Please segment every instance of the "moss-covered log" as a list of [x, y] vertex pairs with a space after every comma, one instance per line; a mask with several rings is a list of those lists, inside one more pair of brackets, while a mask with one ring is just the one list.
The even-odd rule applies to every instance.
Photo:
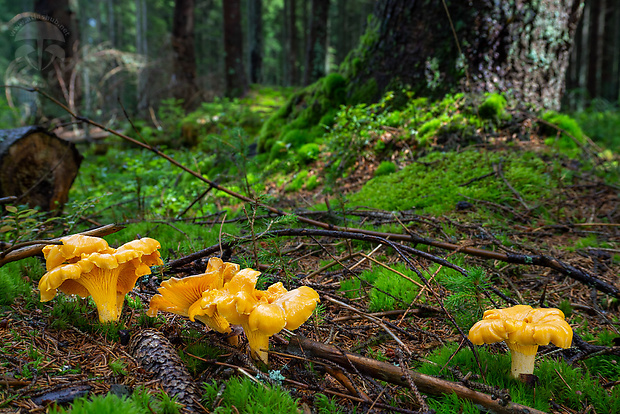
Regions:
[[0, 197], [15, 196], [17, 204], [28, 204], [32, 207], [38, 206], [45, 210], [61, 208], [67, 200], [69, 190], [78, 172], [82, 157], [77, 150], [74, 144], [65, 141], [39, 127], [33, 126], [0, 131]]

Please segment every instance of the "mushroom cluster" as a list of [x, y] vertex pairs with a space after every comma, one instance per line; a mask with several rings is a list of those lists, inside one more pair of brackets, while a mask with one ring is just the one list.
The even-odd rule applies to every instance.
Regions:
[[158, 310], [171, 312], [189, 317], [192, 321], [197, 320], [219, 332], [226, 333], [231, 331], [229, 324], [242, 326], [247, 338], [252, 356], [267, 363], [269, 358], [267, 353], [269, 337], [285, 328], [291, 330], [296, 329], [308, 319], [319, 301], [319, 294], [306, 285], [289, 291], [279, 282], [269, 286], [265, 291], [256, 289], [256, 283], [260, 272], [248, 268], [239, 270], [239, 265], [223, 262], [218, 258], [210, 258], [205, 274], [192, 276], [182, 279], [173, 278], [161, 284], [158, 294], [152, 298], [148, 314], [154, 317]]
[[82, 297], [91, 296], [96, 304], [100, 322], [118, 321], [124, 302], [125, 296], [135, 285], [138, 278], [151, 273], [150, 266], [163, 264], [158, 250], [161, 246], [156, 239], [144, 238], [126, 243], [117, 249], [111, 248], [104, 239], [77, 234], [60, 239], [63, 245], [48, 245], [43, 248], [47, 273], [43, 275], [39, 283], [39, 287], [42, 303], [54, 298], [59, 290], [67, 294], [76, 294]]
[[473, 325], [469, 332], [469, 339], [473, 344], [480, 345], [505, 341], [511, 352], [512, 362], [511, 375], [518, 380], [521, 374], [532, 374], [534, 369], [535, 355], [539, 345], [546, 345], [552, 343], [561, 348], [567, 348], [571, 346], [573, 332], [570, 326], [565, 320], [564, 313], [560, 309], [550, 308], [534, 309], [527, 305], [518, 305], [508, 308], [487, 310], [484, 314], [482, 320]]

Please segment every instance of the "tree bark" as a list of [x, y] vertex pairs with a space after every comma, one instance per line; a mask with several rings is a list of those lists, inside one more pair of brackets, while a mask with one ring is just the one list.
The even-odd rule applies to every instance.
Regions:
[[241, 21], [241, 0], [222, 0], [223, 5], [224, 23], [225, 74], [226, 86], [226, 95], [229, 97], [239, 97], [245, 95], [248, 89], [248, 85], [243, 62], [243, 37]]
[[288, 65], [289, 73], [289, 79], [290, 85], [298, 85], [298, 79], [297, 57], [298, 39], [298, 33], [296, 25], [297, 24], [296, 13], [296, 0], [287, 0], [289, 4], [288, 27], [289, 27], [288, 48], [288, 57], [289, 61]]
[[172, 46], [174, 57], [174, 65], [171, 86], [173, 92], [173, 96], [178, 99], [183, 99], [186, 108], [192, 107], [198, 89], [196, 81], [196, 60], [194, 42], [194, 0], [176, 0], [174, 12], [172, 32]]
[[249, 52], [250, 53], [249, 60], [250, 67], [249, 70], [251, 83], [258, 83], [262, 81], [262, 66], [263, 44], [263, 27], [262, 4], [262, 0], [248, 0], [248, 4]]
[[474, 0], [470, 2], [446, 0], [447, 11], [442, 1], [420, 0], [381, 0], [376, 3], [373, 20], [356, 51], [349, 55], [345, 67], [345, 74], [352, 83], [350, 95], [356, 90], [365, 90], [364, 100], [377, 100], [386, 89], [397, 89], [408, 86], [422, 94], [442, 94], [457, 87], [480, 91], [503, 92], [523, 102], [550, 109], [559, 109], [560, 99], [564, 91], [564, 80], [574, 33], [582, 11], [582, 3], [578, 0], [562, 0], [555, 2], [517, 0], [509, 3], [486, 0]]
[[327, 51], [327, 27], [329, 4], [329, 0], [312, 0], [311, 7], [308, 38], [306, 46], [306, 51], [304, 77], [304, 86], [312, 83], [325, 75], [325, 62]]

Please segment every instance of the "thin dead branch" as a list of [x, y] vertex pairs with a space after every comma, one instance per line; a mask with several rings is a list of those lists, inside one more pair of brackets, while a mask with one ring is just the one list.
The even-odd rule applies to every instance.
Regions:
[[[344, 352], [334, 347], [310, 340], [296, 335], [289, 342], [288, 351], [294, 354], [317, 357], [334, 362], [346, 369], [356, 369], [360, 372], [374, 378], [409, 388], [409, 384], [401, 368], [388, 363], [379, 361], [348, 352]], [[459, 397], [469, 400], [499, 414], [542, 414], [543, 412], [529, 407], [511, 402], [502, 405], [502, 401], [498, 400], [487, 394], [473, 390], [461, 384], [445, 380], [408, 370], [409, 377], [420, 391], [427, 394], [438, 395], [455, 393]]]

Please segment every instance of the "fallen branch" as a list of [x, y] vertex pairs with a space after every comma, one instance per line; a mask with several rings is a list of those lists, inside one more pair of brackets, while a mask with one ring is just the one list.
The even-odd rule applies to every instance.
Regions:
[[[406, 387], [410, 386], [405, 375], [403, 375], [403, 369], [388, 363], [379, 361], [341, 350], [335, 347], [317, 342], [299, 336], [295, 336], [290, 339], [287, 351], [296, 355], [313, 356], [339, 364], [346, 369], [356, 370], [377, 379]], [[471, 389], [459, 383], [449, 381], [416, 372], [408, 369], [407, 373], [417, 388], [424, 393], [434, 395], [439, 395], [455, 393], [459, 398], [467, 399], [492, 411], [499, 414], [543, 414], [543, 412], [529, 407], [511, 402], [502, 401], [491, 396]]]
[[[10, 262], [41, 254], [43, 247], [49, 244], [57, 244], [61, 238], [54, 238], [56, 239], [43, 240], [36, 244], [32, 245], [28, 245], [18, 249], [10, 251], [7, 254], [0, 258], [0, 267]], [[79, 233], [84, 235], [100, 237], [114, 233], [124, 228], [122, 225], [111, 224], [92, 229]]]
[[[286, 236], [315, 236], [338, 237], [377, 242], [381, 239], [391, 241], [407, 241], [460, 252], [487, 259], [503, 261], [507, 263], [527, 265], [535, 265], [550, 268], [611, 296], [620, 298], [620, 289], [581, 270], [554, 258], [544, 255], [526, 255], [491, 251], [449, 243], [432, 241], [420, 238], [412, 234], [399, 234], [385, 233], [349, 228], [344, 228], [326, 225], [333, 228], [328, 230], [307, 228], [275, 230], [258, 234], [256, 238]], [[182, 266], [205, 256], [219, 252], [220, 248], [219, 244], [167, 263], [168, 269]], [[398, 244], [399, 249], [427, 259], [466, 274], [465, 270], [441, 258], [405, 245]], [[222, 242], [221, 247], [228, 250], [235, 245], [247, 242], [248, 238], [240, 238], [235, 241]]]

